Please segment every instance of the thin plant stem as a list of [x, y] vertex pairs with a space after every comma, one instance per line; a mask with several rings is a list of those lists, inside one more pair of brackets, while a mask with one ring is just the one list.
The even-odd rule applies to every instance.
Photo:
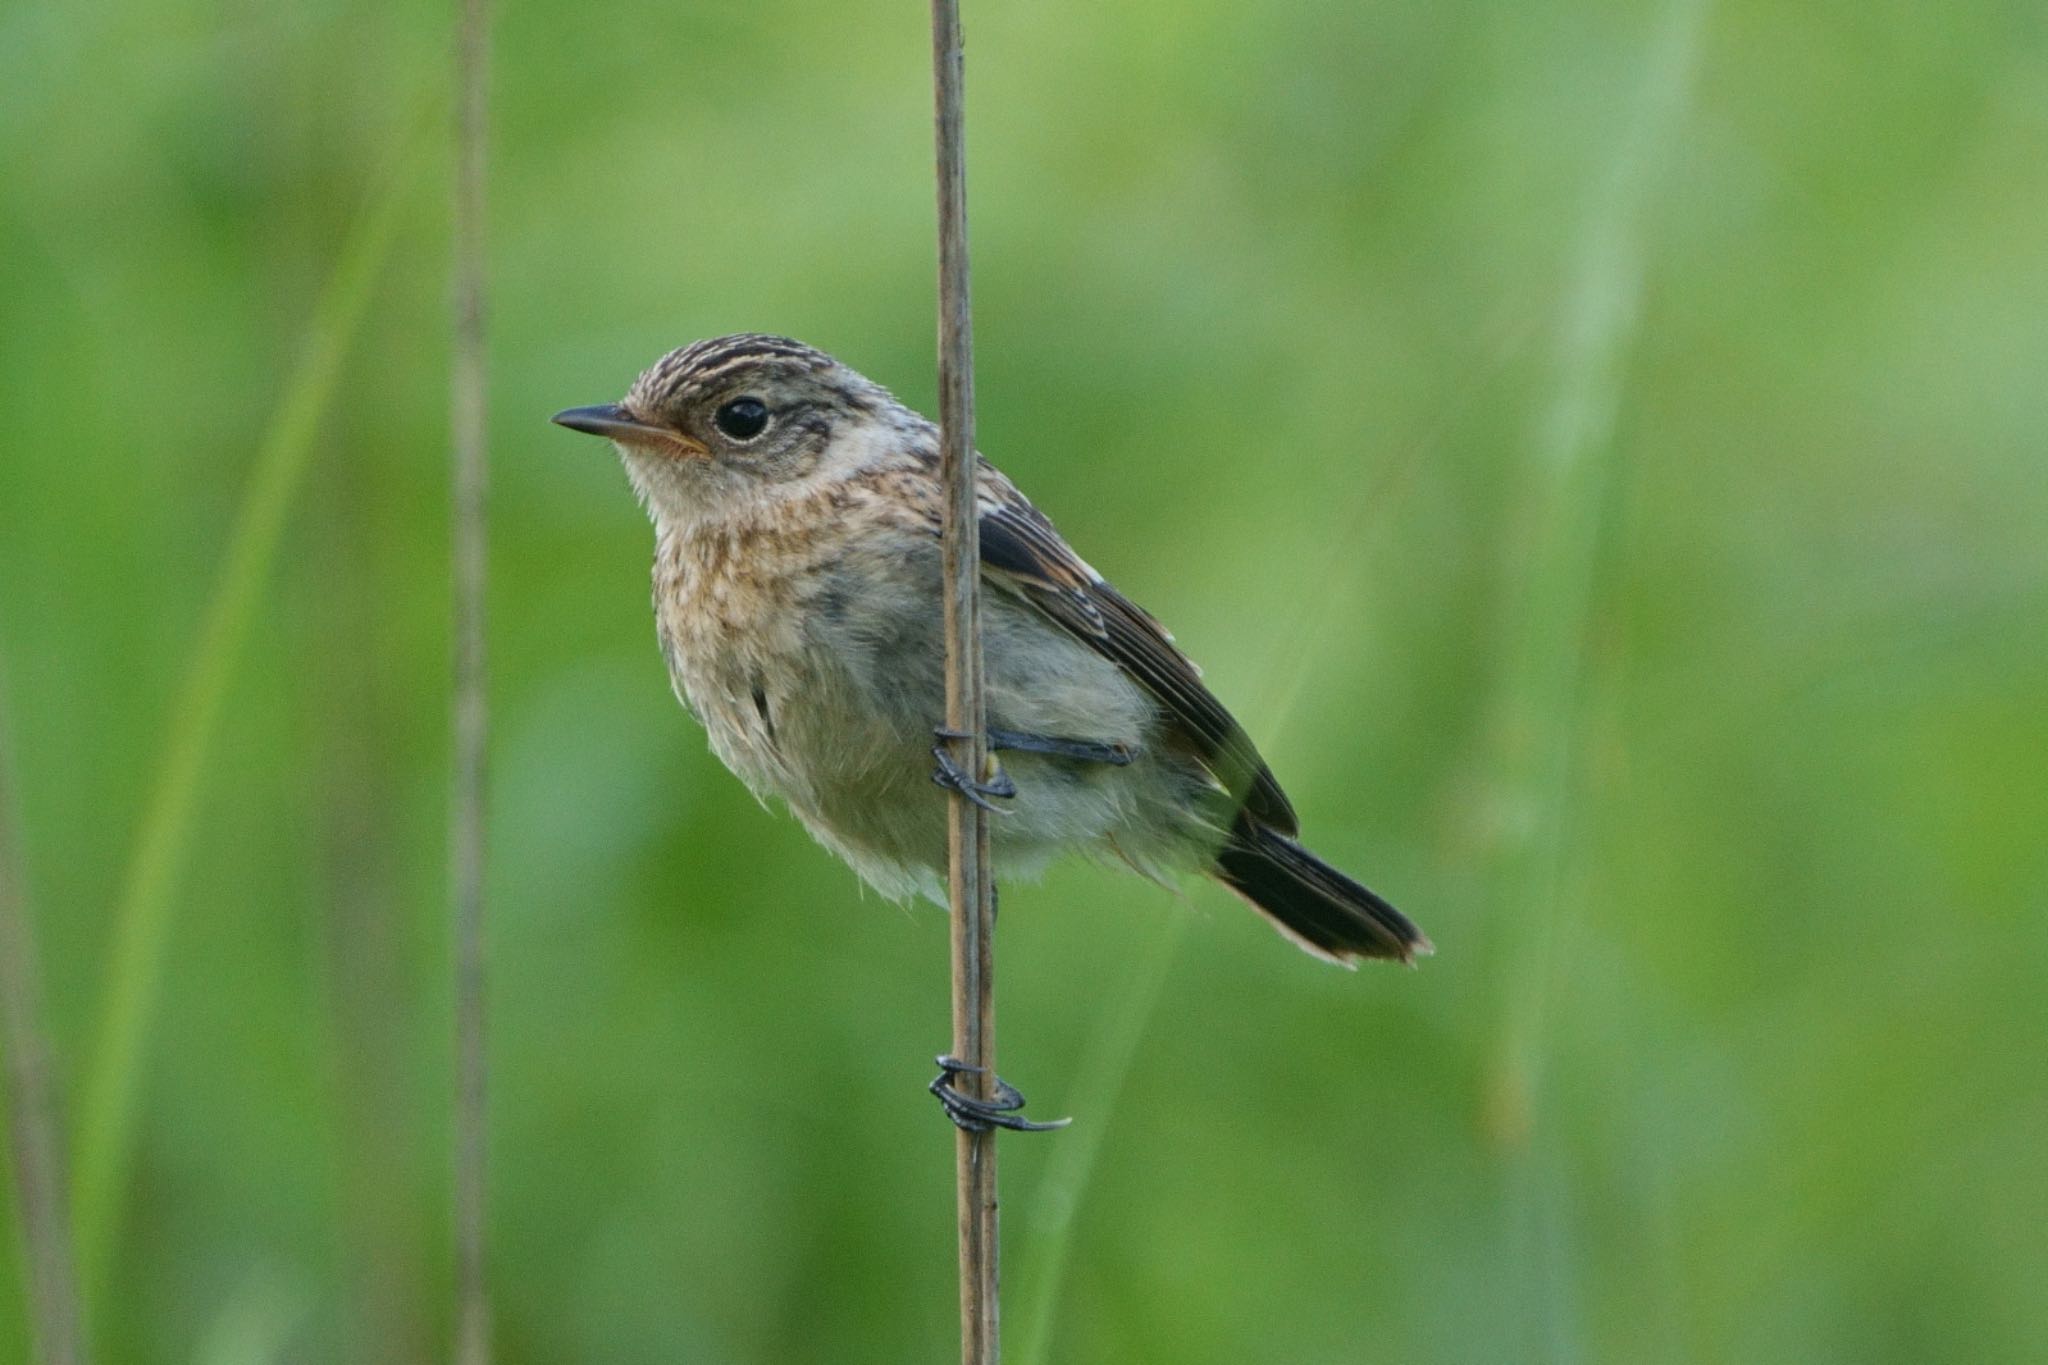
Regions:
[[314, 309], [300, 356], [265, 429], [182, 685], [169, 714], [168, 731], [115, 910], [97, 1042], [84, 1082], [82, 1125], [77, 1140], [76, 1230], [85, 1285], [103, 1284], [127, 1181], [148, 1024], [159, 994], [172, 912], [187, 856], [201, 777], [217, 729], [224, 697], [277, 553], [285, 523], [337, 385], [348, 348], [366, 314], [373, 286], [396, 238], [409, 191], [417, 179], [423, 145], [409, 127], [400, 154], [367, 198]]
[[64, 1155], [48, 1044], [43, 1030], [37, 956], [22, 870], [16, 849], [10, 766], [4, 696], [0, 696], [0, 1052], [0, 1085], [4, 1090], [18, 1212], [26, 1263], [25, 1287], [32, 1330], [33, 1358], [37, 1365], [83, 1365], [87, 1358], [71, 1233], [64, 1205]]
[[487, 1365], [491, 1357], [490, 1316], [486, 1277], [487, 1117], [487, 975], [485, 907], [487, 739], [486, 613], [488, 457], [487, 400], [486, 158], [488, 125], [489, 0], [460, 0], [457, 24], [454, 206], [454, 341], [451, 374], [452, 491], [453, 739], [450, 803], [450, 867], [456, 1045], [454, 1200], [456, 1259], [456, 1360], [459, 1365]]
[[[965, 200], [962, 38], [957, 0], [932, 0], [938, 238], [938, 360], [944, 517], [942, 541], [946, 659], [946, 725], [955, 737], [946, 740], [961, 771], [983, 775], [987, 757], [979, 590], [980, 564], [975, 468], [970, 278]], [[957, 790], [950, 799], [948, 823], [953, 1056], [980, 1070], [961, 1078], [987, 1099], [994, 1070], [994, 899], [987, 813]], [[999, 1245], [995, 1133], [958, 1130], [955, 1138], [962, 1357], [964, 1365], [994, 1365], [999, 1359]]]

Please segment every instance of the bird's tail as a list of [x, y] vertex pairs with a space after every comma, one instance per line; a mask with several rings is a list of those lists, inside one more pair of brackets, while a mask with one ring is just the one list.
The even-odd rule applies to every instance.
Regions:
[[1298, 843], [1247, 814], [1240, 814], [1210, 874], [1271, 920], [1282, 934], [1313, 954], [1348, 966], [1363, 958], [1380, 958], [1412, 963], [1415, 956], [1431, 954], [1433, 947], [1418, 927], [1377, 894], [1316, 857]]

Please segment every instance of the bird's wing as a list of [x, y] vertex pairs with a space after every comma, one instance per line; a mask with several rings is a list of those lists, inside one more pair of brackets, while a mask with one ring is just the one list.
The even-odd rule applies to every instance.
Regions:
[[1201, 682], [1199, 669], [1175, 646], [1168, 631], [1108, 583], [1067, 545], [1056, 529], [1000, 472], [983, 462], [979, 484], [980, 554], [986, 581], [1020, 597], [1138, 681], [1164, 705], [1174, 727], [1245, 810], [1266, 825], [1290, 836], [1299, 830], [1291, 804], [1242, 727]]

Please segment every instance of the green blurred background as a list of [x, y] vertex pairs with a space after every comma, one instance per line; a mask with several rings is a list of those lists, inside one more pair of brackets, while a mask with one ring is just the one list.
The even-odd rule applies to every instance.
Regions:
[[[967, 8], [981, 438], [1092, 561], [1177, 630], [1291, 786], [1313, 845], [1395, 898], [1440, 947], [1420, 971], [1337, 972], [1295, 952], [1213, 887], [1167, 893], [1086, 865], [1007, 892], [1001, 945], [1003, 1070], [1073, 1131], [1005, 1144], [1007, 1327], [1012, 1362], [2012, 1362], [2048, 1360], [2048, 249], [2048, 21], [2037, 3], [1154, 3], [1052, 3]], [[86, 1246], [101, 1359], [217, 1365], [442, 1359], [448, 1332], [450, 1014], [444, 901], [448, 14], [439, 6], [12, 0], [0, 12], [0, 607], [23, 846], [69, 1135], [86, 1147], [122, 895], [244, 492], [366, 200], [400, 213], [362, 305], [206, 754], [139, 1039], [132, 1138], [92, 1171], [108, 1221]], [[918, 4], [506, 4], [494, 78], [493, 1275], [503, 1362], [905, 1362], [955, 1354], [950, 1132], [921, 1088], [946, 1034], [944, 917], [883, 903], [721, 770], [667, 691], [646, 606], [649, 532], [612, 461], [546, 415], [612, 397], [663, 349], [726, 330], [781, 330], [829, 349], [927, 411], [934, 395], [928, 35]], [[26, 1358], [18, 1238], [0, 1238], [0, 1360]]]

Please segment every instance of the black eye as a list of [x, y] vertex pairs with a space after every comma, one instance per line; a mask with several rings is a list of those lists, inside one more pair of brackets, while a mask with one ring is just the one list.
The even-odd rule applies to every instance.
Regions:
[[751, 397], [742, 397], [722, 405], [714, 414], [714, 422], [720, 431], [734, 440], [745, 441], [757, 436], [765, 429], [769, 421], [769, 410], [762, 401]]

